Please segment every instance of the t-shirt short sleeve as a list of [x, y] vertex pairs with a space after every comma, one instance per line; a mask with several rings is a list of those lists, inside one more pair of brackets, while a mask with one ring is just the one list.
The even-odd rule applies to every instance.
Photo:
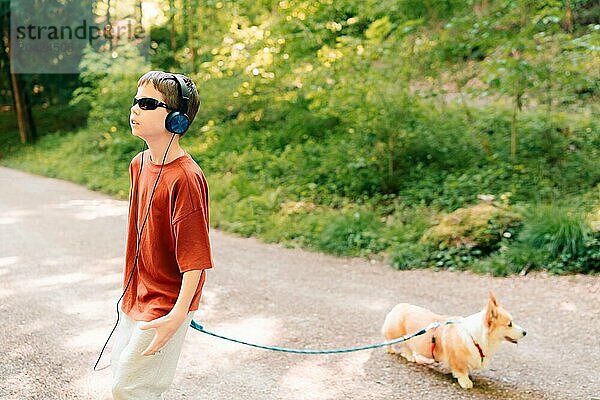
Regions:
[[213, 264], [209, 234], [208, 187], [203, 174], [186, 175], [186, 179], [181, 180], [177, 186], [175, 204], [172, 223], [175, 242], [175, 255], [180, 272], [212, 268]]
[[198, 270], [212, 268], [213, 264], [209, 235], [208, 225], [203, 208], [192, 212], [178, 219], [173, 225], [173, 229], [175, 237], [175, 254], [179, 268], [182, 273], [192, 270]]

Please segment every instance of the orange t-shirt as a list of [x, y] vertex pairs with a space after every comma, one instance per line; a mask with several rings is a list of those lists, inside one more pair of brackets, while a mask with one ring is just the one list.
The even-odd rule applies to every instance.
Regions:
[[[164, 165], [152, 201], [146, 222], [141, 235], [139, 255], [136, 268], [129, 287], [123, 297], [122, 310], [134, 320], [149, 321], [165, 315], [172, 309], [178, 297], [184, 272], [212, 268], [213, 264], [209, 235], [209, 194], [208, 185], [204, 173], [188, 153]], [[135, 262], [137, 237], [148, 211], [148, 203], [161, 166], [150, 161], [149, 152], [142, 152], [135, 156], [129, 167], [131, 187], [129, 197], [129, 207], [124, 279], [123, 287], [125, 288]], [[190, 305], [189, 311], [197, 310], [206, 273], [202, 271], [199, 285]], [[141, 174], [139, 174], [142, 154], [144, 158]]]

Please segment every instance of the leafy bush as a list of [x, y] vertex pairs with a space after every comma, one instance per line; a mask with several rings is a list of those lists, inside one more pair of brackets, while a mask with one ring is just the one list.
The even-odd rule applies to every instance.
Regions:
[[389, 244], [383, 236], [384, 227], [375, 212], [364, 207], [350, 207], [338, 210], [317, 206], [313, 203], [303, 201], [301, 202], [287, 202], [281, 205], [280, 213], [271, 217], [266, 227], [266, 238], [270, 241], [280, 241], [295, 246], [308, 247], [339, 255], [364, 256], [374, 255], [386, 249]]
[[420, 240], [418, 236], [411, 241], [402, 242], [390, 249], [392, 265], [400, 269], [414, 268], [431, 266], [436, 268], [457, 269], [469, 268], [480, 259], [492, 253], [514, 236], [520, 226], [520, 217], [505, 206], [488, 204], [480, 204], [459, 209], [452, 213], [441, 217], [435, 215], [432, 219], [440, 220], [432, 227], [421, 231]]
[[584, 240], [581, 252], [577, 256], [566, 254], [561, 255], [560, 259], [551, 260], [548, 265], [550, 271], [558, 273], [568, 272], [587, 273], [596, 273], [600, 272], [600, 232], [595, 232], [594, 234], [590, 235]]
[[351, 208], [334, 217], [330, 220], [317, 239], [315, 244], [317, 248], [334, 254], [363, 255], [380, 252], [386, 247], [386, 243], [380, 239], [380, 233], [382, 229], [382, 225], [376, 214], [371, 211]]
[[519, 240], [533, 248], [539, 248], [548, 254], [549, 259], [556, 257], [560, 254], [570, 254], [576, 256], [583, 254], [584, 245], [592, 229], [587, 225], [585, 214], [573, 207], [557, 204], [544, 204], [531, 207], [525, 215], [524, 228], [519, 236]]
[[473, 206], [457, 209], [452, 213], [442, 216], [440, 222], [426, 231], [419, 241], [422, 243], [438, 249], [456, 248], [475, 249], [481, 254], [488, 254], [495, 250], [502, 239], [512, 237], [519, 228], [520, 216], [505, 207], [482, 203]]
[[503, 275], [533, 269], [545, 269], [552, 273], [597, 272], [600, 268], [600, 236], [598, 232], [593, 233], [585, 219], [585, 215], [581, 207], [557, 203], [552, 205], [546, 204], [530, 206], [524, 213], [523, 229], [518, 236], [517, 241], [511, 244], [503, 243], [499, 250], [486, 259], [479, 260], [474, 264], [474, 269], [481, 272], [490, 272], [495, 275]]
[[391, 250], [390, 257], [391, 265], [398, 269], [403, 270], [421, 268], [425, 268], [429, 266], [429, 252], [426, 247], [421, 244], [410, 242], [403, 242], [398, 244]]
[[[545, 204], [533, 206], [525, 213], [524, 228], [518, 238], [520, 245], [514, 253], [509, 251], [508, 258], [514, 260], [515, 264], [521, 266], [529, 265], [535, 268], [544, 268], [556, 273], [573, 272], [592, 272], [598, 270], [598, 233], [594, 234], [586, 220], [586, 216], [580, 207], [557, 203], [551, 205]], [[536, 256], [529, 261], [518, 256], [520, 247], [535, 249]]]

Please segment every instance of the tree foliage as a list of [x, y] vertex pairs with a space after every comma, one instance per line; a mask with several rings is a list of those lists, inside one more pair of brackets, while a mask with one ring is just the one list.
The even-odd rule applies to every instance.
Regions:
[[[305, 227], [305, 234], [290, 228], [285, 237], [338, 253], [366, 254], [392, 247], [399, 267], [427, 261], [457, 268], [482, 256], [461, 248], [427, 249], [416, 242], [439, 212], [449, 213], [477, 202], [481, 193], [511, 200], [507, 207], [523, 203], [551, 203], [560, 198], [582, 198], [588, 207], [596, 206], [599, 176], [600, 4], [585, 0], [159, 0], [138, 19], [156, 16], [148, 47], [149, 63], [141, 52], [123, 44], [103, 53], [86, 51], [82, 59], [78, 88], [62, 83], [59, 77], [22, 77], [33, 82], [26, 90], [37, 93], [40, 104], [52, 104], [70, 97], [72, 106], [87, 108], [88, 123], [99, 151], [116, 153], [125, 161], [136, 149], [128, 134], [127, 113], [138, 76], [130, 71], [152, 68], [189, 74], [199, 87], [202, 106], [188, 137], [191, 153], [201, 158], [204, 170], [217, 176], [214, 193], [218, 201], [233, 201], [219, 210], [216, 218], [243, 234], [267, 232], [278, 223]], [[518, 239], [516, 230], [506, 239], [498, 226], [490, 225], [497, 241], [481, 268], [488, 270], [523, 268], [529, 256], [539, 264], [556, 261], [556, 270], [589, 270], [598, 258], [598, 234], [589, 232], [579, 218], [543, 223], [535, 215], [525, 221], [524, 235]], [[393, 222], [405, 206], [433, 214], [429, 222], [411, 215], [411, 229]], [[280, 205], [293, 202], [313, 205], [314, 218], [278, 212]], [[96, 0], [96, 16], [115, 16], [125, 1]], [[557, 244], [549, 245], [556, 260], [550, 261], [531, 249], [549, 234]], [[318, 207], [343, 210], [335, 215]], [[5, 105], [12, 97], [3, 89]], [[383, 225], [390, 229], [378, 236]]]

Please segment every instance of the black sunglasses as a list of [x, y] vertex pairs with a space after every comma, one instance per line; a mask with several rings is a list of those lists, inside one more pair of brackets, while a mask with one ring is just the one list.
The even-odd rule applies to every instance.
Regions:
[[166, 104], [157, 100], [158, 99], [148, 98], [140, 98], [138, 99], [134, 97], [132, 107], [136, 105], [137, 104], [139, 104], [140, 109], [145, 110], [154, 110], [158, 107], [163, 107], [167, 109], [167, 110], [171, 110], [171, 108]]

